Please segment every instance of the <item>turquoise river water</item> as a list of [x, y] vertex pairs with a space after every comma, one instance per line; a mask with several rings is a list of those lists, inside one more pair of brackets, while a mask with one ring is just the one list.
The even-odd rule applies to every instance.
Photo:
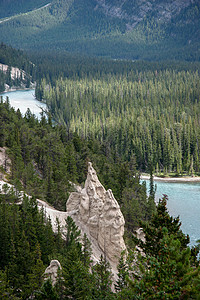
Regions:
[[[169, 213], [171, 216], [175, 217], [179, 216], [182, 224], [181, 228], [185, 234], [189, 234], [190, 238], [190, 245], [195, 245], [196, 241], [200, 239], [200, 183], [182, 183], [184, 182], [178, 183], [179, 182], [174, 183], [165, 181], [155, 181], [156, 189], [156, 201], [158, 201], [160, 197], [161, 199], [163, 194], [167, 195], [169, 199], [167, 205]], [[147, 179], [147, 189], [149, 189], [149, 182]]]
[[30, 110], [39, 120], [41, 116], [40, 113], [42, 112], [42, 108], [45, 109], [47, 105], [35, 99], [35, 90], [33, 89], [30, 90], [20, 90], [9, 92], [2, 93], [1, 96], [3, 96], [4, 101], [5, 100], [7, 95], [9, 97], [10, 105], [15, 108], [16, 111], [19, 108], [22, 114], [24, 115], [29, 107]]

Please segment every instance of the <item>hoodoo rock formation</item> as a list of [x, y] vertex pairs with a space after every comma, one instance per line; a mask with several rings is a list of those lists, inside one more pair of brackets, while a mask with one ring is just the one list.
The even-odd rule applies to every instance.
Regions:
[[[67, 210], [66, 212], [57, 210], [42, 200], [37, 199], [38, 208], [44, 210], [46, 217], [51, 219], [52, 227], [55, 232], [57, 231], [57, 219], [64, 234], [66, 231], [66, 220], [68, 216], [72, 217], [74, 221], [81, 231], [82, 236], [86, 233], [87, 236], [91, 243], [92, 251], [92, 258], [94, 262], [98, 261], [101, 255], [105, 255], [109, 261], [114, 275], [115, 275], [117, 268], [116, 268], [122, 251], [127, 249], [126, 248], [123, 238], [125, 221], [119, 206], [110, 189], [106, 191], [105, 189], [98, 179], [96, 172], [92, 166], [89, 162], [87, 178], [83, 190], [80, 186], [75, 186], [76, 192], [72, 192], [70, 195], [66, 205]], [[3, 192], [3, 186], [6, 182], [0, 179], [0, 192]], [[8, 187], [12, 189], [12, 185], [7, 183]], [[49, 268], [46, 273], [50, 270], [51, 273], [52, 268]], [[56, 269], [54, 264], [53, 269]]]
[[51, 281], [53, 286], [54, 286], [57, 280], [58, 273], [59, 272], [57, 271], [62, 269], [59, 261], [57, 260], [51, 260], [50, 264], [46, 269], [44, 274], [44, 278], [45, 280], [50, 279]]
[[89, 161], [87, 178], [83, 189], [79, 189], [79, 191], [71, 193], [66, 205], [68, 214], [72, 216], [77, 225], [82, 224], [81, 229], [85, 228], [85, 230], [97, 243], [101, 251], [105, 253], [107, 257], [112, 263], [117, 264], [121, 253], [126, 247], [123, 238], [125, 221], [120, 209], [119, 205], [113, 195], [111, 190], [106, 191], [105, 189], [98, 179], [96, 172], [92, 166], [93, 165]]

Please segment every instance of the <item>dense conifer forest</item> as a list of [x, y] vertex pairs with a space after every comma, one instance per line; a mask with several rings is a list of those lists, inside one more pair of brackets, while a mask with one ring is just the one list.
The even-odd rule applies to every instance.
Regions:
[[138, 170], [150, 172], [151, 168], [154, 173], [167, 175], [169, 172], [175, 175], [190, 174], [188, 175], [199, 174], [199, 140], [200, 136], [198, 115], [199, 109], [200, 82], [199, 77], [199, 64], [174, 65], [170, 64], [158, 64], [130, 62], [108, 62], [107, 68], [103, 71], [105, 60], [96, 71], [91, 68], [87, 73], [83, 71], [83, 66], [75, 73], [70, 74], [70, 66], [67, 74], [58, 78], [48, 76], [39, 82], [36, 89], [36, 96], [40, 99], [45, 99], [49, 110], [56, 121], [64, 126], [69, 130], [87, 139], [93, 138], [105, 143], [109, 149], [124, 161], [130, 161], [133, 155], [136, 160], [136, 166]]
[[[71, 56], [67, 54], [46, 57], [32, 54], [31, 58], [35, 65], [35, 77], [37, 81], [36, 96], [47, 103], [49, 112], [41, 112], [40, 122], [28, 109], [24, 117], [10, 106], [9, 99], [0, 98], [0, 147], [4, 147], [11, 161], [11, 170], [9, 174], [6, 160], [0, 169], [14, 189], [4, 185], [0, 197], [0, 299], [7, 299], [122, 299], [199, 299], [200, 281], [200, 269], [198, 257], [199, 245], [191, 250], [188, 246], [189, 238], [182, 233], [180, 220], [169, 216], [166, 205], [168, 199], [165, 194], [156, 207], [154, 201], [155, 191], [151, 177], [151, 186], [148, 197], [145, 184], [140, 184], [140, 171], [162, 174], [174, 173], [178, 175], [199, 173], [199, 81], [199, 64], [150, 63], [123, 61], [114, 61]], [[68, 233], [65, 240], [61, 238], [61, 230], [58, 221], [57, 234], [53, 232], [50, 220], [46, 218], [44, 210], [38, 210], [36, 198], [44, 200], [59, 210], [64, 210], [69, 194], [73, 189], [71, 182], [82, 185], [86, 178], [88, 161], [92, 162], [100, 180], [106, 189], [111, 188], [121, 208], [126, 221], [125, 239], [129, 254], [122, 253], [118, 267], [118, 278], [113, 287], [111, 269], [104, 256], [95, 265], [91, 260], [91, 248], [86, 236], [81, 241], [79, 229], [70, 217], [66, 219], [66, 228]], [[57, 284], [53, 287], [50, 280], [44, 281], [44, 271], [52, 259], [59, 259], [62, 269], [59, 273]], [[146, 238], [146, 243], [136, 239], [134, 234], [137, 227], [142, 227]], [[21, 196], [20, 190], [32, 196]]]
[[118, 157], [103, 143], [101, 143], [94, 139], [87, 140], [78, 136], [77, 133], [73, 133], [66, 130], [65, 126], [56, 126], [52, 125], [52, 119], [49, 114], [48, 120], [43, 113], [40, 123], [28, 109], [23, 119], [19, 109], [16, 113], [12, 107], [11, 109], [8, 98], [5, 103], [1, 102], [1, 113], [0, 117], [1, 123], [0, 147], [8, 147], [8, 153], [12, 163], [12, 167], [9, 180], [13, 183], [19, 185], [19, 189], [24, 188], [30, 194], [42, 199], [45, 199], [59, 209], [64, 210], [70, 188], [69, 180], [70, 182], [81, 184], [85, 181], [87, 173], [87, 165], [88, 161], [92, 161], [99, 175], [100, 179], [106, 188], [111, 188], [119, 202], [122, 202], [122, 195], [125, 190], [131, 188], [136, 194], [136, 200], [141, 207], [141, 214], [145, 217], [151, 214], [146, 207], [145, 211], [143, 205], [148, 205], [145, 186], [138, 186], [139, 178], [137, 175], [134, 156], [130, 162], [124, 162]]
[[[42, 289], [39, 293], [46, 293], [47, 283], [41, 288], [44, 270], [51, 258], [58, 258], [62, 261], [62, 256], [66, 264], [66, 278], [73, 276], [79, 276], [82, 282], [77, 293], [77, 284], [68, 282], [64, 295], [80, 293], [82, 299], [86, 299], [84, 295], [85, 291], [82, 280], [92, 280], [90, 293], [94, 293], [94, 299], [100, 299], [99, 295], [107, 293], [111, 295], [111, 274], [104, 258], [94, 268], [91, 275], [89, 271], [90, 257], [85, 263], [85, 257], [81, 258], [82, 254], [81, 245], [78, 241], [73, 241], [70, 250], [60, 236], [53, 234], [50, 220], [46, 220], [44, 212], [38, 212], [35, 197], [45, 200], [60, 210], [64, 209], [69, 193], [72, 189], [70, 182], [81, 184], [86, 179], [87, 167], [87, 162], [92, 161], [98, 171], [100, 179], [107, 187], [112, 188], [122, 207], [127, 220], [127, 239], [130, 239], [131, 233], [139, 224], [139, 220], [149, 220], [155, 208], [152, 197], [147, 198], [145, 185], [139, 185], [139, 178], [136, 171], [134, 158], [130, 163], [126, 163], [115, 157], [111, 151], [106, 149], [106, 145], [93, 139], [87, 140], [81, 138], [75, 133], [68, 132], [64, 126], [53, 126], [50, 114], [47, 119], [43, 114], [40, 123], [28, 109], [23, 118], [19, 110], [15, 112], [10, 106], [8, 97], [4, 103], [1, 96], [0, 111], [0, 147], [5, 147], [11, 160], [11, 171], [7, 179], [12, 183], [16, 190], [11, 190], [5, 185], [1, 196], [0, 205], [1, 222], [0, 231], [1, 248], [0, 249], [1, 273], [0, 295], [5, 299], [25, 299], [30, 295]], [[24, 197], [22, 204], [18, 191], [25, 190], [32, 198]], [[95, 282], [101, 280], [97, 272], [105, 272], [105, 283]], [[7, 172], [7, 161], [5, 161], [1, 169], [3, 173]], [[35, 299], [50, 299], [38, 295], [34, 295]], [[76, 266], [76, 271], [70, 268], [72, 261]], [[62, 289], [58, 289], [59, 295], [63, 293]], [[101, 284], [107, 286], [105, 291]], [[63, 295], [58, 299], [65, 299]], [[83, 277], [79, 273], [81, 269]], [[134, 194], [134, 201], [131, 200]], [[95, 287], [99, 286], [99, 290]]]

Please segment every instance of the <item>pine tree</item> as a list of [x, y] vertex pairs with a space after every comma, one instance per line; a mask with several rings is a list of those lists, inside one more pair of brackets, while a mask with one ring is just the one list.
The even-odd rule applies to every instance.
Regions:
[[64, 262], [62, 266], [63, 267], [64, 289], [64, 293], [67, 297], [71, 297], [75, 299], [89, 299], [91, 291], [91, 287], [92, 281], [91, 275], [89, 271], [91, 258], [90, 255], [91, 253], [90, 246], [86, 237], [84, 235], [83, 246], [80, 242], [80, 231], [76, 225], [71, 217], [67, 217], [66, 222], [66, 227], [67, 233], [65, 234], [66, 238], [66, 251], [64, 254]]
[[128, 275], [129, 275], [127, 262], [126, 262], [124, 257], [125, 255], [125, 253], [122, 253], [117, 267], [118, 271], [118, 280], [116, 281], [115, 288], [116, 292], [120, 292], [121, 291], [125, 288], [127, 287], [127, 279]]
[[82, 242], [82, 258], [81, 258], [84, 264], [84, 266], [88, 267], [89, 268], [92, 261], [91, 262], [91, 258], [92, 252], [91, 243], [88, 239], [86, 234], [84, 234]]
[[33, 255], [33, 264], [28, 275], [28, 283], [26, 289], [27, 287], [27, 290], [29, 285], [29, 290], [28, 294], [31, 295], [33, 295], [34, 291], [38, 290], [41, 287], [43, 279], [43, 276], [45, 268], [43, 263], [41, 259], [41, 252], [40, 247], [38, 241], [35, 248], [35, 250], [32, 255]]
[[171, 217], [168, 212], [166, 206], [168, 198], [165, 194], [162, 199], [160, 199], [158, 204], [156, 208], [156, 211], [153, 216], [149, 223], [141, 222], [141, 225], [143, 229], [143, 231], [145, 235], [145, 242], [139, 240], [139, 244], [143, 251], [148, 254], [153, 256], [157, 256], [160, 250], [160, 241], [163, 237], [163, 230], [162, 232], [163, 227], [166, 227], [169, 233], [174, 235], [181, 242], [181, 246], [183, 249], [187, 247], [187, 245], [189, 242], [189, 236], [185, 236], [181, 230], [180, 228], [181, 224], [179, 217], [175, 218]]
[[4, 271], [4, 272], [0, 270], [0, 299], [5, 300], [18, 300], [22, 299], [18, 297], [14, 294], [14, 289], [10, 287], [9, 286], [9, 282], [7, 280], [6, 271]]
[[34, 295], [35, 299], [40, 300], [59, 300], [59, 298], [55, 288], [53, 287], [51, 282], [49, 278], [48, 280], [45, 281], [42, 286], [40, 290], [41, 291], [36, 292]]
[[180, 240], [172, 234], [169, 234], [167, 228], [163, 227], [162, 231], [163, 235], [160, 241], [160, 248], [158, 254], [155, 256], [149, 255], [145, 253], [147, 255], [140, 255], [136, 258], [137, 262], [134, 264], [131, 278], [129, 281], [129, 289], [136, 295], [136, 299], [197, 299], [199, 293], [200, 275], [200, 266], [195, 269], [190, 265], [191, 255], [190, 247], [183, 249]]
[[66, 220], [66, 226], [65, 224], [66, 230], [67, 232], [65, 233], [66, 247], [69, 248], [73, 246], [74, 245], [80, 245], [79, 241], [80, 239], [80, 231], [73, 220], [69, 215]]
[[5, 266], [9, 263], [10, 243], [11, 235], [10, 230], [9, 217], [9, 213], [5, 197], [4, 197], [0, 195], [0, 238], [0, 268], [5, 268]]
[[111, 290], [112, 280], [112, 275], [110, 267], [110, 265], [106, 259], [106, 258], [101, 255], [99, 262], [94, 266], [92, 268], [92, 272], [94, 280], [93, 290], [94, 298], [97, 299], [101, 300], [106, 299], [114, 299], [114, 296]]
[[57, 232], [56, 236], [55, 237], [55, 243], [57, 252], [58, 252], [62, 249], [63, 243], [64, 242], [62, 238], [61, 227], [60, 228], [60, 223], [58, 218], [56, 218]]
[[151, 164], [150, 169], [150, 182], [149, 197], [153, 200], [155, 200], [155, 193], [156, 191], [155, 190], [153, 178], [153, 168]]

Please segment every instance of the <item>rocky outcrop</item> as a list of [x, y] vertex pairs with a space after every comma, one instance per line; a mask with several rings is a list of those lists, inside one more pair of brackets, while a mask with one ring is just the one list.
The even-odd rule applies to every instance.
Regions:
[[111, 190], [106, 191], [102, 184], [101, 184], [91, 163], [88, 164], [88, 173], [84, 188], [76, 192], [71, 193], [66, 205], [68, 214], [72, 216], [76, 223], [81, 224], [85, 230], [97, 243], [102, 252], [104, 252], [109, 260], [115, 264], [117, 264], [119, 258], [122, 251], [126, 249], [126, 247], [123, 238], [125, 221], [120, 209], [119, 205], [113, 195]]
[[10, 174], [11, 170], [11, 161], [7, 154], [6, 155], [6, 150], [8, 150], [4, 147], [0, 147], [0, 166], [3, 168], [4, 172], [4, 173], [0, 171], [0, 179], [1, 179], [5, 180], [6, 178], [5, 177], [5, 173]]
[[62, 269], [59, 261], [57, 260], [51, 260], [50, 264], [46, 269], [44, 274], [44, 278], [45, 280], [50, 279], [51, 279], [52, 285], [54, 286], [56, 282], [58, 274], [58, 270], [61, 270]]
[[142, 240], [140, 241], [145, 242], [145, 235], [142, 228], [138, 228], [136, 231], [136, 235], [137, 239]]
[[13, 80], [18, 78], [18, 79], [22, 78], [22, 80], [25, 80], [26, 72], [23, 70], [18, 69], [20, 68], [15, 67], [9, 67], [8, 65], [0, 63], [0, 70], [4, 72], [5, 74], [9, 69], [10, 68], [10, 72], [9, 70], [12, 81]]
[[[0, 71], [10, 76], [10, 80], [13, 81], [12, 84], [12, 85], [5, 84], [5, 91], [14, 91], [18, 89], [26, 89], [27, 87], [27, 82], [29, 86], [28, 88], [33, 88], [35, 87], [35, 83], [31, 82], [32, 77], [27, 73], [23, 70], [16, 67], [11, 67], [5, 64], [0, 63]], [[18, 79], [18, 83], [16, 86], [16, 79]], [[1, 24], [1, 20], [0, 22]]]
[[124, 20], [126, 23], [127, 30], [131, 30], [133, 28], [139, 23], [143, 21], [147, 16], [153, 14], [155, 19], [160, 22], [169, 22], [172, 18], [180, 13], [180, 11], [188, 7], [192, 2], [192, 0], [157, 1], [151, 0], [153, 1], [142, 0], [138, 1], [126, 0], [121, 1], [105, 0], [94, 0], [97, 4], [94, 10], [100, 10], [106, 15], [110, 17], [117, 18]]

